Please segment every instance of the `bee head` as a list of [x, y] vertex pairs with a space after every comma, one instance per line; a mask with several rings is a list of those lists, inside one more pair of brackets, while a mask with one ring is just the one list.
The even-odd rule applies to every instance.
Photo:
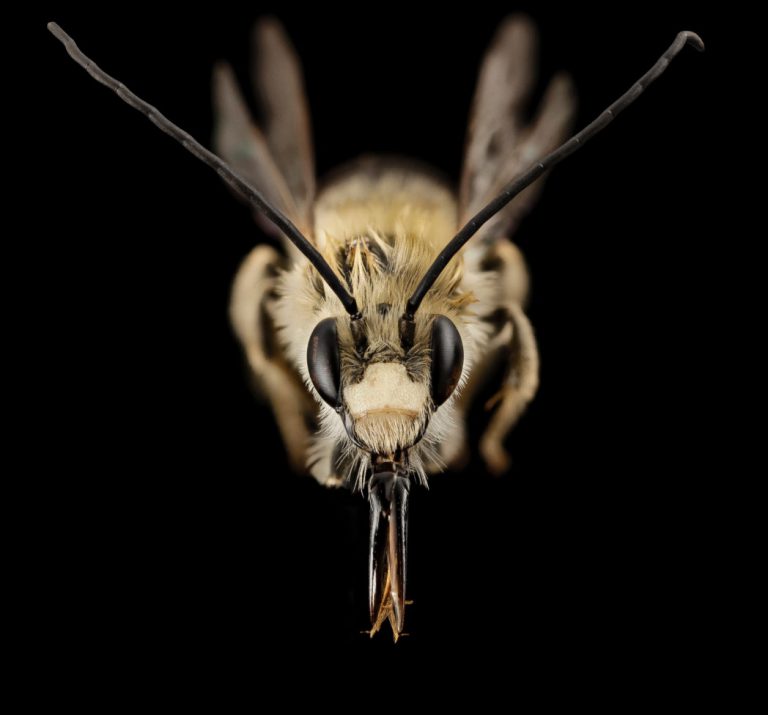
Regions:
[[375, 455], [395, 455], [406, 451], [422, 439], [432, 414], [454, 393], [461, 377], [464, 359], [462, 340], [452, 320], [443, 315], [429, 316], [420, 326], [420, 340], [416, 339], [416, 325], [405, 326], [387, 311], [378, 310], [374, 316], [347, 321], [342, 318], [327, 318], [319, 322], [311, 334], [307, 350], [307, 363], [309, 375], [319, 396], [339, 413], [349, 437], [360, 448]]

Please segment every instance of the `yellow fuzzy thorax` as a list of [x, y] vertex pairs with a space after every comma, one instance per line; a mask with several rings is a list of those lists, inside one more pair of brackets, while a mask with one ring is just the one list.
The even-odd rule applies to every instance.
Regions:
[[377, 232], [390, 235], [407, 233], [416, 234], [435, 251], [444, 245], [455, 233], [457, 220], [457, 206], [453, 195], [449, 190], [430, 178], [409, 171], [392, 169], [376, 174], [357, 172], [327, 188], [318, 199], [315, 209], [315, 232], [322, 245], [326, 240], [335, 243], [369, 233], [373, 228]]
[[[454, 195], [445, 187], [430, 177], [408, 170], [388, 167], [380, 171], [358, 171], [333, 184], [321, 194], [315, 208], [315, 235], [320, 249], [329, 264], [337, 269], [364, 312], [372, 312], [380, 304], [390, 304], [394, 310], [402, 310], [405, 302], [441, 249], [456, 232], [457, 207]], [[458, 256], [442, 275], [431, 292], [431, 298], [439, 301], [443, 312], [448, 308], [457, 311], [474, 300], [471, 296], [458, 290], [463, 271], [463, 262]]]

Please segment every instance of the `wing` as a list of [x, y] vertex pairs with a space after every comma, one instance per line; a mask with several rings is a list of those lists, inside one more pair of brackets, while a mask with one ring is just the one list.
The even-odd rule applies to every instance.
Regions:
[[271, 151], [301, 212], [310, 217], [315, 194], [315, 174], [311, 127], [305, 94], [302, 73], [298, 57], [279, 23], [273, 19], [264, 19], [255, 26], [253, 43], [254, 85], [264, 116], [265, 133]]
[[[218, 64], [214, 70], [213, 87], [215, 120], [214, 139], [215, 149], [233, 168], [288, 216], [307, 237], [312, 237], [312, 207], [315, 191], [314, 167], [309, 122], [298, 60], [282, 30], [274, 20], [259, 22], [254, 31], [254, 56], [258, 61], [255, 80], [263, 108], [265, 130], [261, 130], [252, 120], [231, 68], [225, 63]], [[274, 232], [274, 227], [260, 221], [266, 229]]]
[[[536, 57], [537, 33], [530, 20], [519, 15], [504, 20], [483, 62], [473, 102], [460, 190], [460, 226], [500, 192], [518, 174], [561, 143], [569, 131], [575, 111], [575, 95], [570, 78], [559, 74], [550, 82], [533, 121], [526, 126], [524, 120], [526, 101], [536, 78]], [[523, 192], [480, 230], [481, 243], [486, 243], [501, 235], [511, 235], [522, 217], [534, 203], [544, 181], [540, 179]]]

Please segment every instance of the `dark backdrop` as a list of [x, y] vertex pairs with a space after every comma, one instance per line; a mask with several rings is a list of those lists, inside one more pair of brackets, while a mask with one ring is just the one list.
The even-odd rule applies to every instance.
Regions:
[[[229, 285], [240, 260], [263, 236], [216, 176], [74, 65], [51, 36], [41, 40], [45, 181], [57, 190], [30, 218], [43, 237], [36, 260], [43, 268], [50, 343], [42, 372], [47, 408], [35, 417], [52, 436], [31, 462], [54, 456], [61, 475], [39, 490], [52, 515], [40, 558], [44, 605], [57, 653], [78, 642], [107, 673], [126, 674], [137, 684], [184, 674], [252, 674], [257, 657], [287, 668], [326, 670], [332, 679], [378, 655], [407, 663], [498, 664], [517, 679], [563, 677], [575, 668], [589, 689], [605, 678], [655, 682], [673, 677], [712, 635], [702, 625], [720, 534], [702, 505], [711, 488], [698, 469], [707, 454], [708, 366], [702, 360], [702, 337], [718, 306], [701, 315], [716, 250], [706, 237], [717, 44], [702, 56], [687, 49], [645, 96], [602, 135], [551, 175], [542, 199], [516, 236], [530, 263], [533, 285], [530, 312], [542, 353], [542, 389], [509, 441], [514, 466], [502, 479], [491, 479], [476, 456], [463, 472], [435, 477], [413, 495], [407, 637], [394, 647], [386, 632], [372, 641], [359, 633], [366, 628], [367, 504], [360, 496], [329, 490], [289, 471], [270, 411], [255, 399], [226, 315]], [[365, 151], [415, 156], [458, 178], [468, 108], [479, 60], [504, 12], [466, 6], [418, 20], [406, 6], [370, 6], [355, 12], [263, 6], [283, 19], [305, 65], [320, 174]], [[257, 3], [249, 12], [51, 14], [95, 60], [206, 144], [211, 135], [210, 69], [216, 59], [228, 58], [246, 87], [249, 25], [262, 12]], [[572, 72], [580, 97], [580, 125], [592, 118], [652, 64], [680, 29], [693, 29], [708, 41], [714, 25], [700, 12], [555, 10], [523, 4], [540, 25], [542, 83], [560, 68]], [[479, 410], [470, 429], [477, 436], [485, 418]]]

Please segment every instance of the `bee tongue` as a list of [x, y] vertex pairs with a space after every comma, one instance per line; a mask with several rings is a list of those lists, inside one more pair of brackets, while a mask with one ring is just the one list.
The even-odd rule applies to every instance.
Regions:
[[389, 619], [395, 639], [402, 633], [404, 622], [407, 545], [408, 500], [410, 487], [410, 478], [401, 465], [391, 462], [384, 462], [376, 465], [369, 484], [370, 522], [369, 579], [369, 603], [372, 635], [378, 631], [385, 620]]

